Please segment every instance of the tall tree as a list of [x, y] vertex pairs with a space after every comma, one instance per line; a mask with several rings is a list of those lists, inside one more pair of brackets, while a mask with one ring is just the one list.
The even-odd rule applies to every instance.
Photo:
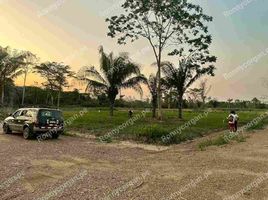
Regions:
[[22, 64], [23, 66], [25, 56], [24, 54], [16, 50], [12, 50], [8, 47], [2, 48], [4, 47], [0, 47], [0, 80], [1, 100], [1, 104], [4, 105], [5, 93], [5, 83], [6, 85], [7, 81], [11, 81], [15, 78], [22, 74], [23, 72], [21, 68]]
[[207, 83], [208, 80], [206, 79], [200, 81], [199, 86], [198, 88], [194, 88], [189, 90], [189, 93], [195, 100], [200, 99], [202, 101], [202, 105], [205, 106], [206, 101], [208, 97], [209, 96], [207, 96], [211, 89], [211, 84], [209, 87]]
[[25, 55], [24, 61], [24, 65], [23, 63], [22, 69], [24, 74], [23, 89], [22, 97], [22, 101], [21, 103], [23, 107], [24, 104], [25, 95], [26, 83], [28, 73], [32, 70], [32, 69], [36, 63], [37, 62], [37, 58], [35, 54], [34, 54], [29, 51], [26, 51], [22, 53]]
[[255, 97], [250, 101], [253, 103], [253, 104], [256, 109], [260, 103], [261, 105], [261, 101]]
[[130, 61], [130, 60], [127, 54], [122, 54], [115, 58], [112, 52], [108, 56], [104, 51], [102, 46], [99, 51], [100, 55], [100, 69], [102, 73], [98, 72], [94, 67], [86, 67], [82, 68], [78, 74], [78, 76], [81, 80], [86, 81], [87, 85], [86, 90], [94, 93], [98, 95], [102, 94], [102, 93], [106, 94], [109, 100], [110, 104], [110, 115], [113, 116], [115, 100], [118, 94], [119, 94], [119, 90], [124, 89], [131, 88], [135, 90], [141, 94], [142, 90], [140, 83], [146, 83], [146, 78], [140, 72], [140, 67], [134, 63]]
[[199, 104], [201, 99], [200, 94], [200, 89], [198, 88], [192, 88], [188, 90], [188, 94], [189, 102], [191, 102], [197, 106], [198, 107], [200, 106], [198, 106]]
[[68, 86], [68, 82], [66, 78], [71, 77], [75, 74], [69, 69], [71, 68], [67, 65], [62, 64], [64, 63], [50, 62], [45, 62], [47, 63], [43, 63], [34, 67], [36, 73], [39, 73], [41, 77], [43, 77], [46, 81], [42, 84], [51, 91], [58, 91], [57, 104], [58, 109], [60, 106], [60, 96], [63, 89], [63, 88]]
[[230, 98], [228, 99], [227, 100], [229, 107], [230, 108], [231, 108], [231, 104], [233, 101], [234, 100]]
[[206, 79], [202, 80], [201, 80], [199, 85], [200, 95], [200, 96], [202, 100], [203, 106], [204, 106], [208, 97], [208, 93], [210, 92], [212, 86], [210, 85], [209, 87], [207, 83], [208, 80]]
[[212, 17], [203, 14], [203, 9], [198, 5], [190, 3], [186, 0], [126, 0], [121, 7], [126, 11], [118, 16], [113, 16], [106, 20], [109, 24], [109, 31], [108, 36], [114, 37], [118, 37], [118, 44], [125, 44], [129, 38], [132, 42], [144, 37], [152, 48], [158, 68], [158, 117], [162, 119], [162, 113], [161, 76], [161, 64], [164, 51], [170, 49], [168, 53], [174, 50], [177, 51], [186, 44], [181, 41], [187, 40], [203, 33], [207, 33], [207, 27], [204, 22], [212, 21]]

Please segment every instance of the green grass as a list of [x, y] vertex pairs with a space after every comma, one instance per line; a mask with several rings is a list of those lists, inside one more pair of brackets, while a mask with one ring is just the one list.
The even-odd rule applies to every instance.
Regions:
[[[112, 139], [107, 138], [109, 142], [113, 139], [130, 139], [148, 143], [163, 143], [161, 138], [168, 135], [171, 132], [193, 118], [204, 112], [202, 111], [196, 111], [188, 110], [184, 111], [184, 120], [179, 120], [177, 117], [177, 110], [165, 110], [163, 122], [151, 118], [151, 113], [146, 113], [146, 117], [141, 117], [135, 121], [132, 125], [129, 125], [119, 131], [119, 133], [112, 135]], [[89, 109], [87, 113], [74, 120], [66, 127], [67, 131], [76, 131], [87, 134], [92, 134], [98, 136], [106, 135], [129, 120], [127, 110], [116, 110], [114, 117], [109, 117], [109, 109], [102, 109], [100, 112], [95, 109]], [[182, 131], [182, 133], [171, 137], [167, 144], [181, 143], [180, 142], [193, 139], [197, 137], [203, 136], [216, 131], [227, 129], [227, 124], [226, 117], [228, 116], [228, 112], [224, 111], [212, 111], [208, 116], [201, 119], [194, 125], [190, 126]], [[239, 125], [243, 125], [260, 115], [264, 111], [243, 111], [239, 112], [240, 120]], [[73, 110], [63, 109], [65, 120], [71, 119], [75, 115], [82, 109], [71, 109]], [[133, 117], [138, 117], [143, 110], [136, 110]]]
[[259, 130], [266, 128], [264, 127], [267, 126], [268, 122], [268, 118], [264, 118], [263, 120], [259, 121], [259, 122], [254, 124], [247, 129], [248, 131]]
[[230, 142], [230, 140], [226, 140], [222, 134], [221, 136], [219, 136], [213, 139], [208, 139], [204, 141], [199, 143], [198, 146], [198, 148], [202, 151], [204, 151], [207, 147], [212, 146], [220, 146], [228, 144], [232, 141], [235, 141], [239, 143], [244, 142], [245, 142], [247, 137], [239, 135], [232, 138]]
[[[166, 144], [177, 144], [181, 142], [204, 136], [216, 131], [227, 129], [227, 122], [226, 118], [228, 115], [228, 111], [222, 110], [216, 110], [209, 113], [207, 117], [202, 118], [194, 124], [184, 129], [181, 133], [170, 137], [167, 142], [163, 142], [162, 137], [170, 135], [170, 133], [197, 116], [204, 113], [203, 111], [184, 110], [183, 114], [184, 116], [184, 120], [179, 120], [177, 110], [164, 110], [164, 117], [162, 122], [151, 118], [151, 112], [146, 113], [145, 117], [141, 117], [124, 127], [117, 133], [104, 138], [103, 142], [111, 142], [114, 140], [134, 140], [147, 143]], [[110, 117], [108, 108], [101, 108], [100, 112], [99, 109], [89, 108], [87, 113], [80, 115], [80, 111], [84, 108], [76, 108], [62, 108], [64, 116], [66, 122], [70, 122], [66, 126], [66, 132], [75, 132], [94, 135], [98, 137], [106, 135], [110, 133], [125, 123], [129, 121], [127, 110], [119, 109], [115, 110], [114, 117]], [[239, 126], [243, 125], [249, 122], [266, 111], [254, 110], [250, 111], [244, 111], [238, 112], [240, 119]], [[0, 120], [3, 120], [8, 114], [14, 110], [6, 108], [7, 109], [0, 109]], [[268, 124], [268, 119], [255, 126], [254, 129], [263, 127], [266, 124]], [[139, 116], [143, 110], [142, 109], [134, 111], [133, 119]], [[221, 139], [213, 143], [221, 144]]]

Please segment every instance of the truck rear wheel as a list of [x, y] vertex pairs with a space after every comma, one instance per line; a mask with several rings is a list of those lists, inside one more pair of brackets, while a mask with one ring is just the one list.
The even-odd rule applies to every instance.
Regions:
[[53, 139], [58, 139], [59, 135], [59, 133], [53, 133], [52, 136]]
[[23, 131], [23, 135], [24, 139], [29, 140], [27, 139], [32, 139], [33, 137], [33, 135], [29, 127], [25, 127]]

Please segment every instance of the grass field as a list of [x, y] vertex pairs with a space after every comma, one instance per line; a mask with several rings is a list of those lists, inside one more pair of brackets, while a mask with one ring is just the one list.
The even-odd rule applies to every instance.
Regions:
[[[181, 134], [174, 135], [169, 140], [164, 143], [169, 144], [173, 144], [203, 136], [216, 131], [227, 129], [227, 123], [226, 118], [228, 115], [228, 111], [218, 110], [214, 110], [208, 113], [208, 116], [204, 115], [204, 111], [183, 110], [184, 120], [179, 120], [177, 117], [177, 110], [164, 110], [164, 118], [162, 122], [151, 118], [151, 112], [148, 112], [142, 115], [142, 110], [135, 110], [133, 117], [130, 121], [127, 110], [120, 109], [115, 111], [114, 117], [109, 117], [109, 110], [104, 108], [100, 110], [99, 109], [89, 108], [85, 113], [83, 108], [62, 108], [66, 124], [66, 133], [77, 133], [93, 135], [98, 137], [108, 135], [114, 130], [118, 130], [118, 131], [106, 138], [108, 143], [114, 140], [134, 140], [147, 143], [156, 143], [163, 144], [162, 137], [168, 135], [172, 132], [191, 120], [199, 116], [198, 120], [193, 124], [182, 130]], [[239, 124], [240, 126], [249, 122], [266, 111], [252, 110], [250, 111], [242, 111], [238, 112], [240, 119]], [[2, 120], [8, 115], [6, 114], [15, 110], [6, 108], [0, 110], [0, 120]], [[263, 124], [258, 124], [257, 126], [263, 126]]]
[[[95, 109], [89, 109], [88, 112], [81, 116], [79, 113], [81, 109], [64, 109], [64, 119], [70, 122], [66, 127], [67, 132], [71, 132], [73, 131], [86, 134], [91, 134], [97, 136], [102, 136], [107, 134], [114, 130], [118, 130], [121, 125], [128, 124], [122, 128], [108, 139], [109, 142], [115, 139], [130, 139], [148, 143], [162, 143], [161, 137], [167, 135], [197, 116], [203, 116], [196, 123], [191, 125], [183, 130], [181, 134], [176, 135], [169, 140], [168, 143], [178, 143], [208, 134], [217, 131], [227, 129], [227, 123], [226, 118], [229, 112], [216, 110], [216, 111], [209, 112], [207, 116], [204, 116], [204, 111], [196, 111], [188, 110], [184, 111], [184, 120], [179, 120], [177, 117], [177, 110], [164, 110], [164, 120], [160, 122], [151, 118], [151, 114], [149, 111], [145, 116], [141, 115], [142, 110], [134, 110], [133, 123], [128, 123], [129, 120], [127, 110], [117, 110], [114, 117], [109, 117], [109, 111], [104, 109], [100, 111]], [[255, 118], [261, 115], [264, 111], [259, 111], [243, 111], [239, 112], [240, 119], [239, 124], [240, 125], [246, 124]]]

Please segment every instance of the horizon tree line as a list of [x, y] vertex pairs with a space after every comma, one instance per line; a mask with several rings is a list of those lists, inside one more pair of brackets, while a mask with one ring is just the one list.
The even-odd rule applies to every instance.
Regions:
[[[13, 75], [7, 78], [3, 83], [9, 81], [13, 82], [13, 79], [21, 75], [24, 76], [24, 81], [22, 93], [22, 101], [21, 106], [23, 106], [25, 95], [25, 84], [27, 75], [29, 71], [37, 73], [45, 80], [42, 85], [47, 91], [48, 97], [51, 97], [51, 104], [54, 104], [53, 92], [57, 90], [57, 107], [60, 108], [60, 95], [64, 88], [68, 86], [68, 78], [73, 78], [82, 81], [86, 84], [86, 92], [90, 93], [96, 96], [105, 95], [108, 97], [110, 104], [110, 115], [113, 116], [115, 100], [120, 93], [120, 90], [129, 88], [133, 89], [140, 94], [144, 93], [140, 84], [146, 84], [151, 94], [152, 117], [156, 118], [157, 100], [157, 75], [151, 74], [148, 80], [140, 71], [140, 66], [132, 61], [129, 57], [127, 53], [122, 53], [118, 56], [114, 56], [113, 53], [106, 54], [101, 46], [99, 50], [100, 56], [100, 68], [101, 72], [97, 71], [95, 66], [87, 67], [82, 67], [77, 74], [71, 71], [70, 66], [66, 65], [62, 63], [52, 62], [37, 63], [37, 56], [28, 51], [25, 54], [25, 51], [20, 52], [16, 50], [17, 55], [22, 55], [20, 56], [14, 57], [14, 63], [9, 65], [14, 65], [13, 72], [9, 71], [7, 72]], [[162, 70], [165, 75], [161, 80], [162, 93], [166, 95], [166, 91], [173, 90], [173, 96], [178, 94], [181, 90], [174, 90], [176, 85], [181, 85], [177, 82], [180, 77], [172, 76], [178, 72], [176, 68], [170, 63], [166, 62], [161, 65]], [[4, 77], [4, 71], [2, 70], [0, 75]], [[1, 88], [5, 88], [5, 84], [0, 84]], [[0, 65], [0, 69], [4, 69], [4, 65]], [[1, 95], [1, 99], [4, 99], [4, 95]], [[29, 60], [33, 60], [33, 62], [29, 62]], [[182, 109], [182, 105], [178, 109]], [[2, 58], [2, 63], [5, 63]], [[0, 104], [4, 105], [3, 102]]]

